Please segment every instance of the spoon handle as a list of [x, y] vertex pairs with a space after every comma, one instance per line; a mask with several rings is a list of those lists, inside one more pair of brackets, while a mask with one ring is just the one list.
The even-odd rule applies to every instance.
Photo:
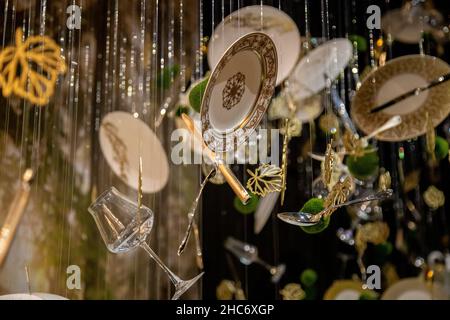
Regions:
[[356, 199], [342, 203], [343, 204], [336, 205], [332, 207], [336, 209], [342, 207], [359, 203], [361, 203], [369, 201], [381, 200], [389, 198], [392, 196], [393, 192], [391, 189], [386, 189], [388, 190], [380, 191], [378, 192], [370, 195], [363, 198]]
[[189, 239], [195, 219], [195, 215], [199, 200], [204, 188], [206, 185], [210, 177], [215, 170], [213, 168], [205, 178], [202, 183], [196, 198], [192, 204], [188, 213], [189, 222], [186, 231], [185, 235], [178, 249], [178, 255], [181, 255], [183, 252]]
[[399, 125], [402, 121], [401, 116], [396, 115], [391, 118], [383, 125], [364, 138], [366, 140], [368, 140], [385, 131], [395, 127]]

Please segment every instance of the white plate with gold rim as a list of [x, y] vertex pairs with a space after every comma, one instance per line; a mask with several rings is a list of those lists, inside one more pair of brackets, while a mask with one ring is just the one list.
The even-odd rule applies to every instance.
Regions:
[[102, 120], [99, 132], [99, 138], [101, 149], [106, 160], [111, 169], [121, 180], [134, 189], [138, 191], [139, 169], [139, 165], [140, 157], [142, 157], [142, 191], [145, 193], [155, 193], [163, 189], [167, 183], [169, 175], [169, 165], [165, 151], [157, 136], [145, 122], [129, 113], [121, 111], [114, 111], [106, 115]]
[[235, 150], [246, 141], [249, 136], [255, 131], [266, 111], [274, 92], [277, 73], [277, 54], [275, 45], [268, 35], [258, 32], [254, 32], [239, 38], [225, 53], [213, 71], [206, 86], [201, 108], [201, 117], [203, 137], [209, 148], [217, 153]]
[[363, 292], [362, 283], [358, 281], [352, 280], [335, 280], [332, 284], [327, 290], [324, 295], [324, 300], [359, 300], [361, 293]]
[[301, 40], [299, 31], [294, 21], [284, 12], [274, 7], [265, 5], [255, 5], [251, 6], [243, 7], [227, 16], [215, 29], [208, 46], [208, 60], [210, 68], [214, 69], [217, 65], [225, 52], [235, 41], [246, 34], [259, 31], [267, 34], [274, 41], [278, 54], [278, 68], [276, 85], [279, 85], [283, 80], [287, 78], [297, 63], [300, 54], [301, 46]]
[[441, 285], [437, 283], [433, 283], [429, 285], [423, 280], [419, 278], [407, 278], [399, 281], [394, 284], [387, 289], [382, 296], [381, 300], [446, 300], [450, 298], [445, 293]]
[[432, 81], [450, 72], [450, 66], [442, 60], [435, 57], [424, 55], [406, 55], [389, 61], [383, 66], [371, 72], [363, 82], [352, 101], [351, 116], [356, 125], [367, 135], [371, 133], [389, 120], [393, 116], [400, 115], [402, 119], [402, 124], [376, 135], [378, 140], [395, 142], [414, 138], [426, 133], [426, 113], [428, 113], [435, 127], [441, 123], [450, 114], [450, 82], [443, 83], [429, 90], [424, 91], [418, 95], [412, 96], [385, 109], [374, 113], [369, 113], [372, 109], [415, 88], [426, 86]]

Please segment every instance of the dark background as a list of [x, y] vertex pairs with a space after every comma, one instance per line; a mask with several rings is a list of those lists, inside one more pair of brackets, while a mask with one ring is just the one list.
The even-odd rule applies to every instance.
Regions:
[[[312, 174], [309, 160], [301, 156], [301, 150], [310, 139], [308, 126], [304, 126], [302, 136], [291, 140], [289, 147], [289, 161], [286, 197], [283, 208], [278, 205], [261, 233], [256, 236], [253, 231], [253, 215], [242, 215], [233, 208], [234, 195], [226, 185], [218, 186], [208, 183], [203, 201], [203, 234], [205, 265], [205, 273], [203, 283], [203, 298], [215, 299], [216, 286], [224, 279], [234, 279], [230, 262], [234, 265], [248, 299], [280, 299], [279, 291], [285, 284], [293, 282], [300, 283], [300, 273], [307, 268], [315, 269], [319, 275], [316, 298], [320, 300], [325, 291], [335, 279], [349, 279], [354, 273], [359, 275], [355, 259], [355, 249], [341, 242], [335, 235], [338, 227], [350, 227], [350, 218], [344, 209], [334, 215], [329, 227], [322, 233], [315, 235], [307, 235], [298, 228], [284, 223], [276, 218], [276, 212], [299, 210], [311, 195], [311, 174], [315, 179], [320, 173], [316, 162]], [[418, 256], [425, 259], [432, 250], [448, 250], [449, 204], [433, 213], [429, 211], [421, 198], [422, 194], [430, 184], [434, 184], [448, 196], [450, 192], [447, 181], [449, 177], [449, 163], [444, 159], [435, 170], [427, 166], [424, 137], [399, 143], [378, 143], [381, 166], [390, 171], [395, 192], [394, 201], [386, 201], [383, 205], [384, 220], [390, 225], [390, 242], [394, 244], [397, 231], [403, 228], [408, 244], [408, 253], [402, 253], [395, 248], [387, 261], [395, 265], [397, 272], [401, 278], [417, 275], [421, 270], [412, 264]], [[366, 8], [373, 4], [379, 5], [383, 14], [389, 10], [401, 6], [402, 1], [331, 0], [307, 1], [309, 13], [309, 27], [313, 37], [343, 37], [353, 34], [357, 34], [369, 39], [369, 31], [366, 26]], [[230, 13], [243, 6], [261, 4], [279, 7], [296, 21], [302, 36], [305, 36], [305, 0], [287, 1], [215, 1], [213, 10], [212, 1], [203, 1], [204, 36], [209, 36], [214, 27], [212, 16], [216, 25]], [[272, 264], [285, 263], [288, 269], [278, 285], [272, 285], [268, 271], [258, 265], [243, 266], [236, 258], [227, 255], [222, 243], [229, 235], [257, 246], [262, 259]], [[416, 169], [421, 169], [420, 185], [408, 195], [423, 217], [415, 232], [406, 227], [411, 218], [406, 215], [399, 192], [397, 167], [399, 147], [405, 148], [405, 158], [401, 163], [406, 174]], [[419, 53], [419, 46], [394, 42], [388, 53], [388, 60], [402, 55]], [[448, 0], [433, 1], [436, 8], [441, 12], [448, 23], [450, 10]], [[450, 121], [446, 120], [437, 129], [437, 133], [450, 140]], [[428, 37], [424, 44], [425, 54], [436, 55], [437, 44]], [[325, 137], [318, 132], [316, 143], [313, 147], [315, 152], [323, 153], [326, 143]], [[369, 62], [369, 52], [360, 52], [359, 61], [360, 73]], [[233, 169], [242, 181], [246, 181], [245, 166], [235, 165]], [[365, 257], [366, 265], [379, 262], [369, 247]], [[322, 24], [320, 18], [327, 2], [330, 25]], [[338, 255], [343, 253], [351, 256], [346, 269]], [[448, 43], [440, 59], [450, 60]], [[375, 29], [374, 36], [378, 37], [379, 33]]]

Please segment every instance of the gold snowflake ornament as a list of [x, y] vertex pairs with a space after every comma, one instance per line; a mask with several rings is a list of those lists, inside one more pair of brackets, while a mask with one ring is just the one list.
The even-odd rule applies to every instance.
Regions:
[[283, 178], [282, 169], [275, 165], [263, 164], [253, 172], [250, 170], [246, 170], [250, 176], [249, 180], [247, 182], [247, 187], [252, 193], [262, 197], [266, 196], [269, 193], [276, 192], [280, 192], [282, 188], [282, 184]]
[[[3, 49], [0, 53], [0, 84], [3, 96], [7, 98], [13, 94], [39, 106], [46, 105], [53, 94], [58, 75], [65, 73], [67, 68], [64, 60], [61, 54], [61, 49], [51, 38], [44, 36], [32, 36], [23, 41], [23, 31], [19, 28], [16, 32], [16, 41], [15, 46], [9, 46]], [[33, 70], [32, 66], [34, 66], [39, 70]]]

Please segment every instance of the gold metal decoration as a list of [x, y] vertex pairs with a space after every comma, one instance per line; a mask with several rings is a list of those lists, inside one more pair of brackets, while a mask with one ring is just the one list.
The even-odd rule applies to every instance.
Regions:
[[328, 195], [325, 200], [324, 205], [327, 211], [324, 215], [329, 217], [336, 209], [330, 207], [341, 204], [345, 202], [350, 194], [353, 187], [353, 182], [352, 177], [348, 176], [342, 181], [337, 182], [331, 191]]
[[218, 300], [246, 300], [244, 292], [241, 287], [240, 284], [230, 280], [222, 280], [216, 289], [216, 296]]
[[431, 158], [431, 161], [434, 162], [436, 161], [435, 150], [436, 138], [435, 129], [432, 121], [430, 117], [428, 112], [426, 112], [426, 148], [428, 153]]
[[[287, 188], [286, 182], [287, 176], [287, 168], [288, 164], [287, 162], [288, 144], [290, 139], [289, 134], [285, 134], [284, 137], [283, 141], [282, 156], [282, 168], [281, 166], [282, 174], [282, 178], [281, 199], [281, 205], [285, 204], [284, 203], [285, 192]], [[290, 120], [285, 118], [285, 122], [284, 126], [285, 130], [289, 133], [288, 128], [289, 130], [289, 124]]]
[[429, 207], [434, 210], [435, 210], [441, 207], [445, 204], [445, 196], [443, 192], [434, 186], [429, 186], [427, 190], [423, 193], [423, 198], [428, 207]]
[[282, 296], [283, 300], [302, 300], [304, 299], [306, 295], [300, 284], [294, 283], [290, 283], [285, 285], [285, 286], [281, 291], [280, 289], [280, 293]]
[[333, 141], [331, 140], [329, 144], [327, 146], [325, 154], [324, 169], [323, 176], [322, 174], [323, 181], [325, 185], [329, 185], [331, 181], [332, 172], [335, 164], [334, 150], [333, 152], [332, 145]]
[[216, 289], [216, 296], [218, 300], [232, 300], [234, 295], [235, 290], [236, 290], [234, 281], [229, 280], [222, 280]]
[[359, 138], [353, 133], [348, 130], [347, 129], [344, 135], [343, 134], [343, 139], [342, 139], [346, 153], [347, 154], [356, 157], [363, 157], [366, 152], [364, 147]]
[[335, 136], [339, 136], [340, 134], [339, 124], [339, 120], [334, 113], [324, 113], [319, 119], [319, 127], [323, 132], [328, 133], [334, 133]]
[[362, 256], [367, 248], [367, 244], [371, 243], [375, 245], [381, 244], [387, 241], [389, 234], [389, 228], [386, 223], [381, 221], [367, 223], [357, 228], [357, 231], [355, 237], [355, 247], [359, 255]]
[[129, 165], [127, 154], [127, 147], [121, 138], [117, 135], [118, 129], [115, 125], [109, 122], [106, 122], [102, 124], [105, 130], [108, 139], [113, 149], [114, 155], [114, 160], [119, 164], [120, 170], [120, 177], [125, 180], [129, 180], [128, 179], [126, 172]]
[[386, 223], [381, 221], [376, 222], [370, 222], [358, 227], [356, 232], [355, 239], [355, 247], [358, 254], [357, 259], [357, 263], [360, 269], [362, 280], [365, 281], [366, 279], [366, 268], [363, 262], [363, 258], [368, 242], [376, 245], [381, 244], [387, 241], [389, 234], [389, 228]]
[[266, 196], [269, 193], [276, 192], [280, 192], [282, 188], [283, 176], [282, 169], [275, 165], [263, 164], [253, 172], [247, 168], [247, 171], [250, 176], [247, 182], [247, 187], [252, 193], [262, 197]]
[[414, 170], [404, 177], [403, 189], [405, 193], [407, 193], [413, 190], [418, 186], [420, 179], [420, 174], [421, 174], [420, 170]]
[[390, 171], [387, 171], [379, 175], [378, 189], [384, 191], [391, 188], [391, 176], [389, 172]]
[[[21, 28], [17, 28], [15, 37], [16, 41], [15, 46], [9, 46], [3, 49], [0, 53], [0, 85], [2, 88], [2, 94], [6, 98], [13, 94], [39, 106], [46, 105], [53, 94], [58, 75], [65, 73], [67, 68], [64, 60], [61, 54], [61, 49], [51, 38], [44, 36], [32, 36], [23, 41], [23, 33]], [[39, 70], [33, 70], [31, 65], [35, 65]]]
[[245, 91], [245, 75], [239, 72], [228, 79], [226, 84], [222, 92], [223, 106], [225, 108], [230, 111], [234, 106], [240, 102], [242, 98]]

